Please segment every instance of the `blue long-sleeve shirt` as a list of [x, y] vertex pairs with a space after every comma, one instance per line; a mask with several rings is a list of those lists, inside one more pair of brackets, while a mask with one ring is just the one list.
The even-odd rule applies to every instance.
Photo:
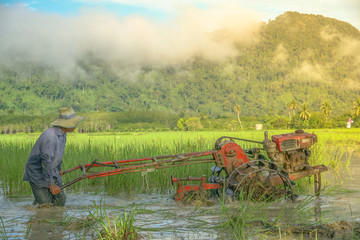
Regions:
[[39, 138], [36, 142], [32, 149], [26, 164], [23, 179], [24, 181], [28, 181], [39, 185], [44, 187], [48, 187], [54, 183], [55, 185], [54, 178], [57, 178], [58, 182], [62, 185], [62, 180], [59, 172], [61, 169], [62, 159], [65, 147], [66, 141], [66, 133], [63, 133], [61, 128], [57, 127], [51, 127], [46, 130]]

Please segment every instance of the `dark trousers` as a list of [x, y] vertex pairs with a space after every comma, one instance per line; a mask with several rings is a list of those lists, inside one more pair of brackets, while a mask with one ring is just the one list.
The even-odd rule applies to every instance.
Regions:
[[[33, 194], [35, 198], [34, 204], [38, 203], [39, 204], [53, 204], [56, 206], [64, 206], [66, 201], [66, 196], [63, 189], [59, 194], [53, 196], [49, 188], [43, 187], [31, 182], [29, 182], [31, 186]], [[60, 183], [54, 177], [55, 183], [56, 185], [60, 187]]]

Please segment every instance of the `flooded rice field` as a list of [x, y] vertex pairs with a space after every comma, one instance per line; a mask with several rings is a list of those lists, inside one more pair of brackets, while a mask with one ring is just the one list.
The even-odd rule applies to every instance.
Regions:
[[[11, 199], [2, 196], [0, 199], [0, 209], [6, 230], [7, 236], [12, 239], [82, 239], [84, 235], [80, 225], [79, 229], [73, 229], [71, 223], [76, 222], [89, 216], [89, 211], [94, 210], [94, 202], [103, 206], [110, 216], [118, 215], [125, 210], [131, 211], [136, 207], [139, 213], [136, 215], [135, 226], [141, 227], [140, 234], [147, 240], [151, 234], [151, 239], [216, 239], [218, 236], [216, 230], [211, 230], [212, 226], [217, 225], [220, 220], [219, 215], [220, 210], [215, 208], [194, 209], [194, 207], [190, 207], [180, 206], [175, 203], [171, 195], [132, 194], [131, 196], [126, 196], [114, 197], [95, 195], [74, 195], [68, 194], [67, 205], [62, 208], [58, 207], [52, 208], [37, 209], [31, 206], [32, 197]], [[86, 239], [92, 239], [91, 235], [86, 234]], [[94, 233], [94, 237], [98, 234]]]
[[[225, 217], [221, 214], [221, 204], [217, 203], [210, 207], [183, 206], [173, 200], [173, 195], [143, 194], [125, 194], [118, 197], [111, 197], [103, 195], [79, 194], [67, 194], [67, 205], [62, 208], [49, 208], [39, 209], [32, 207], [33, 196], [21, 198], [7, 198], [1, 191], [0, 196], [0, 215], [3, 221], [3, 233], [6, 232], [6, 237], [0, 236], [5, 239], [53, 239], [93, 239], [98, 236], [96, 231], [91, 231], [76, 223], [83, 222], [96, 207], [100, 205], [105, 208], [109, 216], [117, 216], [125, 211], [136, 210], [134, 226], [138, 227], [142, 239], [232, 239], [232, 235], [221, 230], [220, 226]], [[324, 224], [344, 221], [351, 222], [360, 222], [360, 153], [353, 153], [350, 166], [339, 173], [329, 171], [322, 174], [325, 191], [320, 198], [312, 201], [307, 205], [306, 213], [302, 218], [306, 217], [306, 222]], [[268, 218], [276, 217], [283, 208], [296, 208], [300, 201], [309, 197], [302, 194], [295, 203], [284, 201], [269, 206]], [[236, 208], [239, 202], [235, 201], [225, 205], [230, 209]], [[317, 238], [320, 239], [330, 239], [335, 237], [328, 236], [328, 238]], [[268, 237], [278, 240], [279, 236]], [[255, 235], [254, 239], [263, 239], [267, 237], [257, 238]], [[86, 224], [96, 224], [90, 221]], [[294, 216], [294, 223], [297, 217]]]

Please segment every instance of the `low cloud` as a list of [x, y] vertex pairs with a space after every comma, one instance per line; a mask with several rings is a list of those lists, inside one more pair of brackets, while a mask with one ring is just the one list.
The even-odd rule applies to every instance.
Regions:
[[346, 38], [342, 38], [340, 44], [339, 50], [338, 51], [338, 55], [340, 58], [349, 56], [354, 58], [356, 63], [360, 64], [360, 41], [356, 39]]
[[286, 64], [289, 56], [288, 52], [285, 47], [284, 47], [282, 43], [280, 43], [275, 50], [274, 55], [273, 62], [278, 65], [282, 65]]
[[177, 63], [186, 61], [195, 56], [199, 55], [212, 60], [220, 60], [236, 54], [234, 42], [252, 42], [255, 38], [260, 25], [260, 18], [255, 12], [247, 11], [235, 4], [218, 4], [212, 8], [202, 9], [187, 6], [183, 6], [179, 14], [168, 22], [155, 22], [140, 16], [120, 17], [109, 12], [90, 10], [84, 10], [76, 16], [66, 16], [46, 14], [38, 11], [33, 11], [23, 6], [0, 6], [0, 64], [11, 64], [23, 61], [45, 64], [64, 72], [69, 72], [79, 69], [78, 62], [90, 56], [107, 63], [114, 63], [127, 66], [152, 63], [157, 64]]
[[337, 36], [338, 38], [339, 32], [334, 28], [332, 28], [328, 26], [324, 27], [320, 32], [320, 34], [321, 38], [325, 40], [326, 41], [331, 41], [335, 39]]
[[330, 84], [329, 79], [332, 79], [328, 77], [326, 73], [327, 73], [326, 69], [320, 65], [318, 64], [311, 64], [307, 62], [303, 62], [299, 68], [295, 68], [293, 72], [293, 76], [294, 78], [298, 78], [298, 80], [305, 81], [313, 82], [314, 81]]

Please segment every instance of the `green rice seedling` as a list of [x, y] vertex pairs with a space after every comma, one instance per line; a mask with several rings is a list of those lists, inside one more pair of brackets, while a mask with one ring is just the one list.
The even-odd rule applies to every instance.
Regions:
[[33, 222], [32, 223], [32, 218], [31, 220], [30, 218], [29, 223], [27, 227], [25, 236], [28, 237], [31, 231]]
[[282, 227], [278, 226], [278, 230], [279, 238], [281, 239], [282, 238], [281, 233], [281, 228]]
[[[89, 163], [96, 158], [100, 161], [111, 161], [181, 153], [195, 152], [213, 149], [215, 141], [222, 136], [229, 136], [260, 141], [264, 140], [264, 133], [259, 131], [223, 132], [202, 132], [183, 132], [111, 133], [69, 134], [63, 160], [62, 171], [83, 164]], [[144, 172], [146, 173], [136, 173], [80, 181], [65, 190], [69, 192], [87, 192], [96, 194], [102, 192], [112, 195], [135, 191], [142, 192], [155, 192], [166, 193], [173, 192], [174, 188], [170, 182], [170, 176], [180, 177], [210, 175], [211, 163]], [[40, 134], [26, 134], [3, 135], [0, 144], [0, 174], [1, 186], [6, 195], [13, 196], [24, 194], [30, 194], [31, 190], [28, 184], [22, 181], [24, 166], [32, 147]], [[360, 129], [348, 130], [307, 130], [318, 135], [319, 142], [311, 147], [312, 155], [309, 160], [311, 165], [325, 164], [336, 171], [347, 167], [350, 163], [350, 155], [346, 152], [350, 149], [357, 151], [360, 140]], [[80, 176], [81, 170], [64, 175], [63, 179], [65, 183]], [[256, 144], [238, 141], [239, 145], [245, 149], [256, 147], [262, 148], [261, 144]], [[305, 190], [310, 184], [305, 179], [298, 181], [298, 189]], [[292, 131], [270, 130], [269, 135], [279, 134]], [[105, 170], [97, 167], [97, 171]]]
[[94, 239], [95, 234], [93, 230], [94, 229], [96, 224], [97, 224], [97, 221], [90, 216], [83, 217], [79, 218], [78, 217], [66, 216], [64, 220], [60, 223], [64, 226], [64, 229], [70, 231], [69, 239], [73, 239], [75, 236], [75, 239]]
[[88, 229], [92, 227], [96, 222], [94, 218], [90, 216], [86, 216], [88, 217], [78, 219], [80, 218], [67, 217], [62, 223], [65, 227], [66, 229], [75, 230], [84, 229]]
[[134, 218], [136, 213], [136, 209], [134, 209], [129, 213], [124, 212], [117, 217], [113, 219], [107, 214], [106, 210], [102, 205], [98, 206], [94, 201], [95, 207], [95, 212], [90, 212], [90, 216], [95, 220], [101, 229], [97, 231], [98, 235], [98, 239], [102, 239], [109, 240], [116, 239], [133, 240], [138, 239], [141, 237], [137, 232], [134, 226]]
[[7, 235], [7, 234], [6, 230], [5, 225], [2, 218], [1, 217], [0, 215], [0, 238], [1, 240], [5, 240], [9, 239]]
[[317, 229], [315, 229], [309, 233], [310, 235], [310, 237], [312, 237], [312, 233], [314, 233], [314, 236], [315, 240], [319, 239], [318, 238]]
[[[304, 223], [308, 222], [311, 217], [314, 216], [314, 209], [316, 209], [316, 204], [315, 202], [317, 198], [315, 195], [310, 195], [303, 200], [293, 208], [288, 208], [280, 213], [275, 221], [278, 222], [282, 221], [283, 222]], [[320, 218], [322, 217], [320, 216], [316, 216]]]
[[283, 229], [290, 229], [293, 227], [287, 223], [301, 224], [308, 223], [310, 218], [314, 215], [313, 210], [313, 206], [316, 197], [313, 195], [305, 199], [294, 207], [291, 206], [283, 207], [274, 215], [269, 212], [272, 207], [276, 206], [286, 198], [284, 197], [271, 202], [264, 198], [254, 201], [251, 197], [251, 193], [248, 197], [241, 191], [238, 198], [239, 202], [236, 209], [231, 209], [230, 205], [225, 205], [223, 200], [220, 201], [221, 205], [222, 215], [223, 222], [222, 226], [225, 230], [230, 231], [232, 235], [231, 239], [247, 239], [252, 238], [256, 239], [262, 236], [268, 237], [271, 235], [277, 235], [276, 237], [280, 238], [284, 235], [289, 234], [288, 230], [283, 234]]
[[[269, 221], [268, 211], [270, 206], [279, 202], [281, 199], [274, 201], [270, 202], [265, 197], [261, 198], [256, 201], [252, 200], [252, 193], [248, 194], [240, 190], [237, 200], [240, 202], [236, 205], [239, 206], [233, 211], [225, 205], [224, 197], [226, 195], [223, 191], [223, 197], [220, 202], [221, 204], [222, 215], [222, 219], [226, 219], [222, 226], [226, 230], [230, 230], [232, 234], [232, 239], [248, 239], [249, 237], [257, 235], [261, 233], [261, 227], [270, 224]], [[276, 223], [277, 219], [275, 219], [271, 224]], [[253, 227], [261, 225], [259, 228]]]
[[1, 182], [1, 187], [6, 195], [10, 195], [29, 194], [31, 190], [27, 183], [23, 183], [22, 178], [25, 164], [27, 157], [25, 157], [29, 148], [31, 149], [31, 145], [25, 142], [0, 142], [0, 162], [1, 166], [0, 170]]

